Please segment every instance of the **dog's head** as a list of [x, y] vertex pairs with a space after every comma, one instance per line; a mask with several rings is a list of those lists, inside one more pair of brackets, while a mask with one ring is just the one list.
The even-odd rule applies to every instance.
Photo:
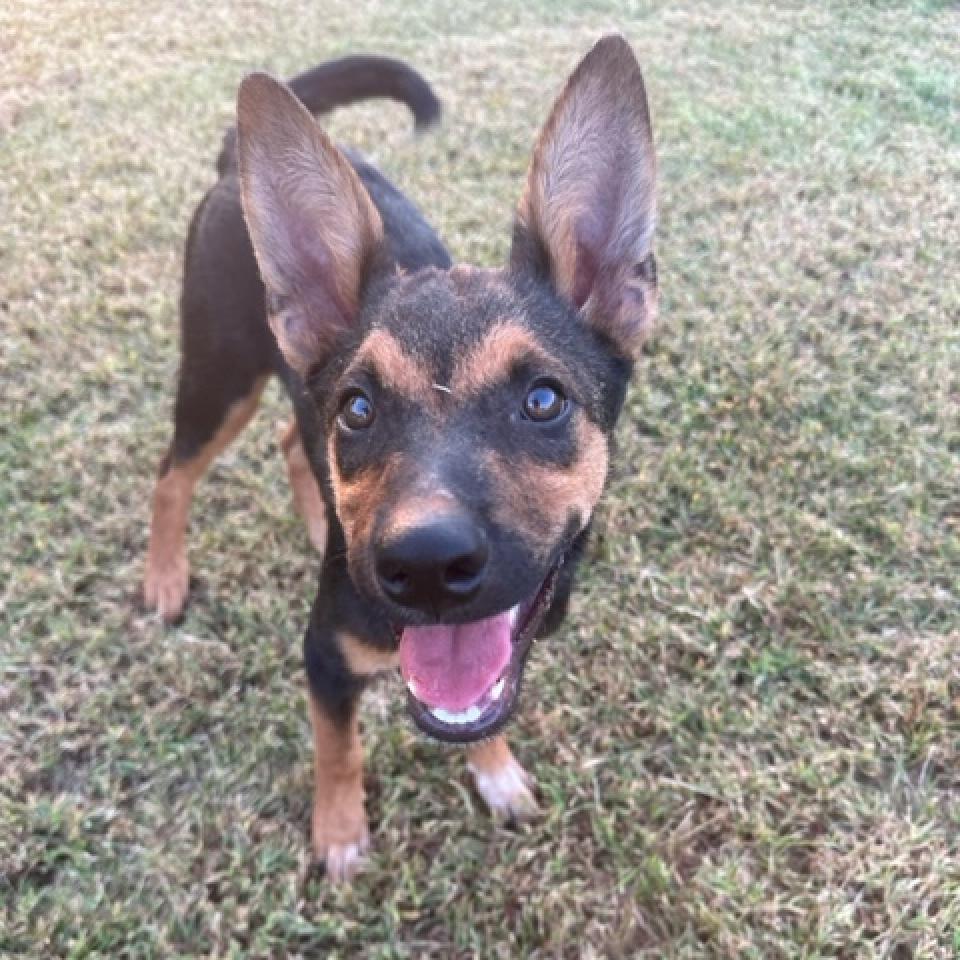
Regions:
[[515, 225], [510, 261], [503, 269], [398, 269], [389, 231], [351, 166], [287, 89], [263, 74], [246, 78], [239, 96], [239, 156], [244, 209], [271, 306], [270, 321], [285, 357], [313, 395], [326, 436], [329, 481], [347, 547], [348, 570], [358, 592], [394, 623], [412, 711], [421, 727], [439, 738], [463, 741], [489, 735], [503, 723], [513, 707], [526, 652], [547, 608], [567, 552], [589, 522], [607, 474], [609, 437], [621, 406], [632, 362], [655, 317], [657, 288], [651, 242], [655, 220], [653, 147], [645, 92], [638, 64], [624, 39], [610, 36], [596, 44], [569, 79], [537, 141]]

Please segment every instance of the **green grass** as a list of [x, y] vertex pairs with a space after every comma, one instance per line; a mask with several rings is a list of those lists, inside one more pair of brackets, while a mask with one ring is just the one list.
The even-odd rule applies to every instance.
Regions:
[[[31, 957], [493, 957], [956, 958], [960, 956], [960, 156], [960, 15], [954, 3], [607, 2], [371, 3], [13, 2], [0, 10], [0, 326], [4, 411], [0, 431], [0, 955]], [[448, 107], [441, 132], [413, 141], [401, 109], [373, 104], [337, 115], [333, 132], [370, 152], [425, 208], [462, 259], [498, 263], [533, 137], [559, 84], [597, 35], [614, 27], [629, 35], [646, 70], [661, 158], [662, 325], [639, 371], [618, 436], [619, 457], [568, 627], [535, 650], [513, 743], [540, 786], [544, 818], [517, 831], [495, 827], [472, 791], [460, 756], [414, 734], [392, 678], [373, 690], [364, 711], [374, 858], [351, 888], [332, 890], [306, 864], [311, 759], [298, 649], [317, 565], [290, 507], [274, 430], [286, 407], [274, 388], [255, 425], [215, 469], [197, 497], [191, 541], [196, 587], [185, 623], [167, 630], [136, 606], [153, 473], [167, 438], [177, 351], [178, 268], [188, 215], [207, 184], [240, 75], [258, 66], [286, 74], [347, 50], [380, 50], [412, 59], [436, 85]]]

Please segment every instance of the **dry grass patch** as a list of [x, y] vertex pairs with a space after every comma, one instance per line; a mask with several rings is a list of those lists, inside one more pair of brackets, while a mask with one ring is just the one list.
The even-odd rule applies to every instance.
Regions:
[[[0, 498], [6, 522], [0, 576], [0, 955], [33, 957], [125, 956], [944, 958], [960, 956], [960, 330], [957, 12], [954, 3], [617, 3], [439, 4], [131, 4], [70, 1], [0, 10], [0, 52], [8, 85], [0, 96], [0, 313], [6, 414], [0, 427]], [[168, 631], [136, 607], [153, 471], [167, 437], [176, 352], [175, 306], [185, 221], [206, 184], [240, 75], [255, 66], [286, 73], [348, 50], [377, 49], [412, 59], [436, 85], [448, 106], [442, 131], [415, 141], [399, 109], [370, 105], [335, 117], [333, 132], [371, 152], [425, 207], [460, 257], [487, 264], [501, 259], [532, 138], [560, 81], [597, 35], [614, 26], [627, 32], [645, 65], [661, 147], [663, 328], [646, 355], [620, 431], [616, 471], [568, 628], [534, 652], [515, 744], [540, 784], [544, 818], [518, 831], [495, 828], [468, 786], [460, 755], [419, 738], [405, 719], [393, 680], [376, 688], [365, 711], [375, 849], [371, 868], [351, 889], [331, 891], [305, 864], [311, 774], [299, 647], [314, 578], [314, 559], [290, 508], [274, 428], [286, 407], [275, 389], [251, 432], [216, 467], [197, 500], [191, 540], [197, 587], [185, 623]]]

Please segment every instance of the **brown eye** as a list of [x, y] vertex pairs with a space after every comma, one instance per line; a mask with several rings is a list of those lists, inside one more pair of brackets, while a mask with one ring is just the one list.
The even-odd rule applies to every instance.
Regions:
[[531, 420], [539, 422], [547, 422], [558, 418], [568, 409], [568, 402], [557, 383], [541, 381], [532, 386], [525, 397], [523, 409], [525, 416]]
[[341, 403], [339, 415], [339, 419], [342, 425], [351, 430], [363, 430], [372, 424], [375, 415], [372, 401], [361, 390], [353, 390], [346, 395]]

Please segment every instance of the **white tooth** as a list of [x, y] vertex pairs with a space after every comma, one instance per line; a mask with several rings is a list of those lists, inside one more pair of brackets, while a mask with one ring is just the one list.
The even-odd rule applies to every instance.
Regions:
[[505, 685], [505, 677], [502, 677], [492, 688], [489, 695], [492, 700], [498, 700], [504, 691]]
[[519, 604], [513, 608], [509, 611], [508, 615], [510, 627], [513, 628], [516, 624], [518, 620], [519, 616], [520, 608]]
[[410, 692], [416, 699], [420, 700], [422, 699], [417, 688], [413, 679], [410, 679], [407, 683], [407, 687]]
[[470, 723], [479, 718], [482, 712], [481, 708], [475, 705], [472, 705], [465, 710], [460, 712], [451, 712], [441, 708], [430, 708], [430, 713], [437, 719], [444, 723], [452, 725], [462, 725]]

